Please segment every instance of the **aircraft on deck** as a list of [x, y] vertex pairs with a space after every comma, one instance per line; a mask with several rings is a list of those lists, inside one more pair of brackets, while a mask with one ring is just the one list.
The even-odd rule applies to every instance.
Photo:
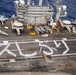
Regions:
[[5, 32], [1, 30], [0, 29], [0, 34], [8, 36], [9, 35]]
[[[2, 15], [0, 15], [0, 18], [1, 26], [4, 25], [4, 21], [8, 20], [9, 19], [5, 17], [4, 14]], [[0, 34], [7, 35], [8, 35], [8, 34], [0, 29]]]
[[4, 25], [4, 21], [8, 20], [9, 19], [4, 16], [5, 15], [0, 15], [0, 20], [2, 24], [3, 25]]

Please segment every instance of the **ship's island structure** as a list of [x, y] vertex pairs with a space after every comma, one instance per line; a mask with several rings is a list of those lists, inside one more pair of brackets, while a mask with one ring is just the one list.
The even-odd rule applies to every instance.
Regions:
[[[61, 30], [65, 29], [69, 31], [69, 32], [73, 31], [72, 32], [76, 33], [75, 28], [73, 25], [71, 25], [72, 22], [68, 20], [61, 21], [60, 18], [63, 17], [67, 16], [67, 12], [66, 9], [67, 9], [66, 5], [64, 5], [60, 3], [58, 2], [60, 1], [56, 1], [54, 4], [55, 8], [56, 8], [56, 12], [54, 12], [54, 7], [50, 6], [49, 2], [46, 0], [46, 5], [43, 4], [43, 0], [39, 0], [39, 3], [37, 4], [36, 5], [33, 1], [29, 0], [28, 0], [26, 4], [24, 0], [19, 0], [21, 1], [15, 1], [15, 5], [16, 9], [17, 20], [21, 21], [24, 23], [22, 24], [17, 24], [18, 25], [19, 25], [22, 27], [17, 28], [18, 26], [16, 28], [16, 24], [17, 23], [18, 23], [15, 19], [14, 23], [12, 25], [12, 29], [16, 29], [18, 35], [20, 35], [20, 30], [23, 30], [24, 29], [23, 25], [27, 27], [25, 28], [31, 30], [29, 33], [30, 35], [34, 35], [38, 34], [39, 36], [40, 32], [42, 34], [49, 33], [53, 33], [54, 31], [61, 32]], [[64, 29], [61, 29], [62, 28]]]
[[[76, 41], [76, 20], [69, 20], [65, 19], [65, 20], [62, 18], [67, 16], [67, 9], [66, 5], [64, 5], [58, 1], [57, 0], [54, 4], [54, 7], [49, 4], [48, 0], [46, 0], [46, 4], [43, 4], [43, 0], [37, 0], [40, 2], [36, 3], [35, 4], [34, 0], [26, 0], [28, 1], [20, 0], [16, 0], [14, 1], [16, 12], [16, 16], [14, 15], [10, 18], [12, 19], [7, 18], [3, 15], [0, 16], [1, 26], [0, 30], [0, 34], [4, 34], [2, 35], [0, 35], [0, 70], [2, 71], [6, 70], [9, 71], [14, 70], [20, 71], [18, 70], [23, 70], [23, 69], [27, 71], [36, 71], [40, 69], [40, 71], [45, 71], [45, 69], [48, 71], [53, 70], [57, 71], [62, 70], [71, 70], [71, 69], [76, 71], [76, 58], [75, 60], [76, 54], [76, 45], [75, 47]], [[23, 68], [18, 66], [23, 65], [24, 65]]]
[[[43, 0], [39, 0], [39, 3], [37, 4], [34, 3], [34, 1], [28, 0], [26, 2], [23, 0], [16, 0], [14, 1], [16, 10], [16, 17], [14, 14], [12, 17], [11, 26], [10, 30], [12, 27], [12, 30], [16, 30], [17, 34], [20, 35], [21, 35], [21, 31], [26, 30], [25, 34], [34, 35], [45, 34], [57, 32], [59, 33], [67, 31], [70, 33], [72, 33], [70, 32], [76, 33], [76, 29], [75, 24], [76, 24], [76, 20], [72, 21], [68, 20], [64, 19], [66, 20], [61, 20], [62, 17], [66, 17], [67, 15], [67, 9], [66, 5], [64, 5], [58, 1], [57, 0], [54, 4], [54, 7], [50, 5], [48, 1], [46, 0], [46, 4], [43, 4]], [[5, 17], [3, 14], [0, 18], [0, 20], [2, 23], [3, 26], [3, 21], [7, 20], [9, 18], [5, 18]], [[9, 33], [5, 34], [8, 35], [8, 34]], [[6, 29], [8, 28], [7, 26]]]

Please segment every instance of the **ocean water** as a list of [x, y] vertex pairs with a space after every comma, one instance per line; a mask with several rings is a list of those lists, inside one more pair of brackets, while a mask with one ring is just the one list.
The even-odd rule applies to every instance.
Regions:
[[[15, 11], [14, 0], [0, 0], [0, 15], [5, 14], [5, 16], [10, 17], [11, 17], [11, 15], [15, 14]], [[67, 18], [70, 19], [76, 19], [76, 0], [62, 0], [62, 3], [66, 5], [67, 7], [67, 11], [68, 13]], [[57, 0], [48, 0], [51, 6], [52, 4], [53, 6], [53, 3]], [[33, 0], [37, 3], [38, 3], [38, 0]], [[44, 4], [45, 2], [45, 0], [44, 0]]]

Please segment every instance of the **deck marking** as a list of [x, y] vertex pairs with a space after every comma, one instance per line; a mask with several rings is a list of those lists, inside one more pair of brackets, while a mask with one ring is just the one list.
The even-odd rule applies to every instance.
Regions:
[[15, 62], [15, 59], [9, 59], [10, 62]]
[[62, 38], [62, 40], [67, 41], [67, 38]]
[[61, 45], [61, 43], [57, 43], [55, 39], [54, 41], [53, 41], [57, 48]]
[[4, 49], [0, 52], [0, 57], [6, 50], [7, 53], [15, 57], [16, 57], [16, 54], [12, 52], [8, 49], [11, 44], [9, 42]]
[[0, 43], [0, 48], [3, 44], [4, 43]]
[[62, 42], [66, 48], [66, 50], [62, 53], [65, 54], [70, 50], [68, 46], [64, 40], [62, 40]]
[[4, 45], [6, 45], [10, 42], [7, 41], [3, 41]]
[[[20, 56], [24, 56], [24, 57], [32, 57], [32, 56], [36, 56], [38, 51], [37, 52], [35, 51], [35, 52], [29, 54], [26, 54], [26, 53], [24, 54], [22, 53], [22, 49], [21, 49], [19, 44], [23, 44], [25, 46], [27, 44], [37, 43], [39, 46], [38, 46], [40, 49], [39, 51], [42, 51], [42, 48], [46, 48], [46, 50], [42, 52], [45, 53], [46, 55], [52, 55], [54, 53], [54, 51], [57, 51], [57, 48], [61, 46], [62, 43], [66, 49], [64, 52], [61, 53], [64, 55], [64, 54], [67, 54], [69, 52], [70, 48], [68, 47], [67, 43], [66, 43], [67, 41], [70, 41], [70, 39], [69, 40], [43, 40], [42, 42], [41, 40], [38, 39], [35, 39], [34, 41], [31, 41], [29, 42], [29, 41], [26, 41], [24, 42], [24, 41], [13, 41], [14, 42], [4, 41], [0, 43], [0, 47], [4, 47], [4, 49], [3, 50], [1, 50], [1, 52], [0, 52], [0, 56], [6, 51], [9, 54], [13, 56], [16, 57], [17, 55], [16, 54], [9, 50], [9, 47], [11, 47], [12, 44], [16, 45], [17, 48], [16, 49], [19, 52]], [[51, 45], [49, 46], [47, 45], [47, 43], [52, 43], [55, 44], [56, 47], [51, 47]], [[75, 41], [72, 38], [71, 41]], [[49, 50], [50, 52], [46, 51]], [[31, 42], [33, 42], [31, 43]], [[66, 42], [65, 42], [66, 41]], [[59, 43], [58, 43], [59, 42]], [[45, 43], [46, 43], [46, 44]], [[25, 50], [26, 51], [26, 50]]]
[[0, 47], [3, 45], [7, 45], [8, 43], [8, 41], [3, 41], [3, 43], [0, 43]]
[[54, 50], [57, 51], [57, 49], [53, 47], [50, 47]]
[[[30, 66], [28, 60], [26, 58], [28, 68], [29, 71], [30, 68]], [[28, 75], [31, 75], [30, 71], [28, 73]]]
[[42, 52], [47, 55], [52, 55], [54, 53], [53, 50], [57, 51], [57, 49], [53, 47], [48, 47], [50, 46], [40, 43], [39, 44], [40, 48], [41, 46], [40, 50], [41, 52], [42, 47], [44, 47], [48, 49], [49, 51], [50, 49], [50, 53], [49, 53], [45, 51]]
[[36, 52], [29, 54], [23, 54], [19, 45], [18, 42], [15, 42], [15, 43], [20, 55], [25, 57], [29, 57], [37, 55], [37, 52]]
[[39, 51], [41, 52], [42, 51], [42, 47], [41, 46]]
[[50, 55], [54, 54], [53, 53], [52, 47], [51, 49], [49, 46], [39, 43], [40, 48], [41, 47], [44, 47], [50, 50], [50, 53], [48, 53], [45, 51], [42, 52], [45, 54]]

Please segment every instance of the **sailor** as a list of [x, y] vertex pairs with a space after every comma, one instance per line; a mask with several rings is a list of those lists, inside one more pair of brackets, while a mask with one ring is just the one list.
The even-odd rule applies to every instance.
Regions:
[[55, 31], [59, 32], [59, 30], [57, 28], [59, 27], [59, 23], [57, 22], [52, 22], [54, 23], [50, 23], [51, 29], [52, 32], [50, 33], [54, 32]]

